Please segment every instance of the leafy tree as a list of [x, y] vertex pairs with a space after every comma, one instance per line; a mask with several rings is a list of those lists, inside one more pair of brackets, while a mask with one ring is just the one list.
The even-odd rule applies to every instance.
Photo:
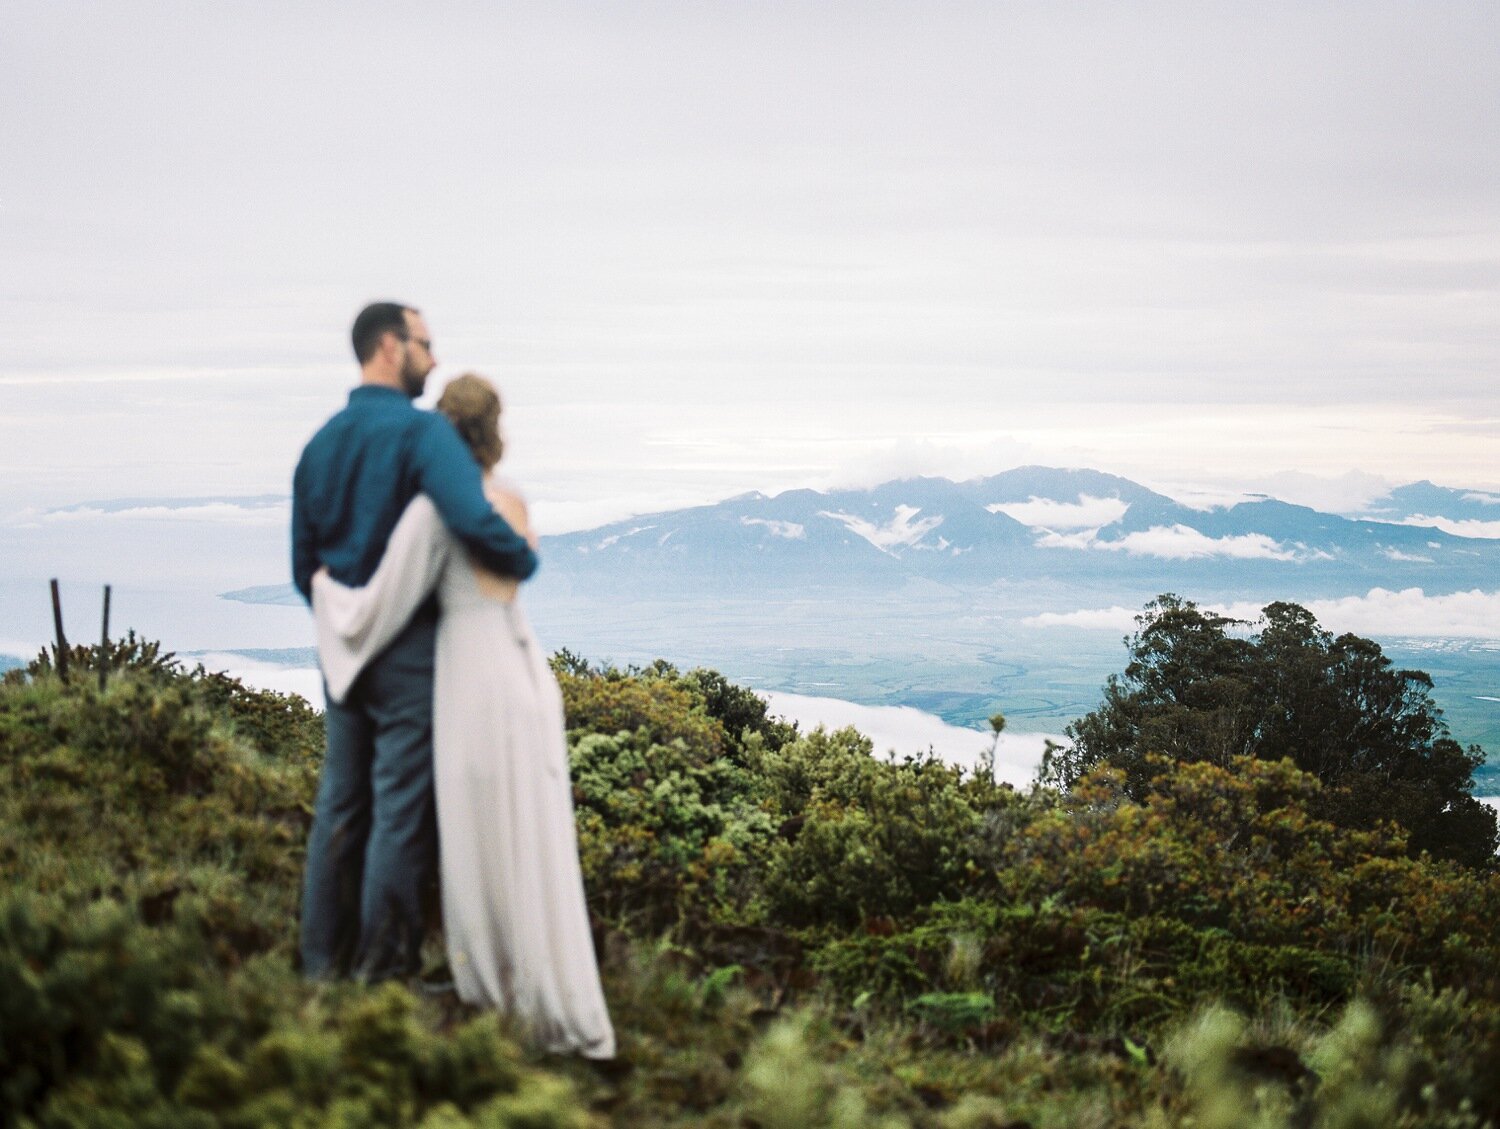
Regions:
[[704, 668], [696, 668], [681, 676], [681, 681], [697, 691], [709, 715], [720, 721], [732, 743], [740, 743], [748, 733], [758, 734], [769, 748], [778, 749], [798, 736], [798, 724], [771, 715], [768, 701], [751, 690], [733, 683], [717, 671]]
[[1073, 744], [1053, 752], [1043, 767], [1043, 781], [1069, 788], [1091, 769], [1105, 764], [1122, 770], [1126, 793], [1140, 799], [1154, 788], [1147, 758], [1156, 753], [1181, 762], [1205, 761], [1225, 767], [1240, 755], [1275, 761], [1288, 758], [1325, 785], [1313, 804], [1319, 815], [1344, 826], [1369, 829], [1386, 819], [1400, 824], [1409, 833], [1409, 849], [1477, 866], [1493, 866], [1497, 842], [1496, 814], [1472, 796], [1473, 772], [1483, 761], [1482, 749], [1453, 741], [1431, 697], [1432, 681], [1424, 672], [1395, 669], [1375, 642], [1350, 634], [1333, 637], [1305, 608], [1284, 601], [1268, 605], [1255, 625], [1229, 619], [1168, 593], [1149, 603], [1138, 618], [1123, 676], [1110, 676], [1099, 708], [1067, 727]]

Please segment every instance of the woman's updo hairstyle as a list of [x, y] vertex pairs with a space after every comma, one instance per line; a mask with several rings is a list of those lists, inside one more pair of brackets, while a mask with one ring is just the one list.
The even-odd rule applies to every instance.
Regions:
[[500, 461], [503, 446], [498, 427], [501, 405], [499, 394], [489, 380], [472, 373], [464, 373], [447, 384], [436, 405], [437, 410], [451, 421], [481, 466], [487, 470]]

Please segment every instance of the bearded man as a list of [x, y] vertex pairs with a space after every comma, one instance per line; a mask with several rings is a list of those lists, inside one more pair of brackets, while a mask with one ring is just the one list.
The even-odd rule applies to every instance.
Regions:
[[[433, 662], [438, 607], [429, 597], [394, 641], [364, 669], [341, 704], [328, 700], [325, 716], [327, 748], [307, 852], [300, 939], [303, 973], [314, 979], [356, 974], [371, 981], [417, 973], [424, 930], [423, 895], [434, 874], [437, 850], [432, 757]], [[531, 545], [497, 514], [483, 492], [480, 467], [446, 417], [413, 406], [436, 362], [430, 333], [418, 309], [383, 301], [366, 307], [354, 321], [351, 338], [362, 376], [344, 408], [326, 422], [306, 446], [293, 476], [292, 566], [295, 585], [310, 600], [313, 575], [321, 568], [346, 586], [359, 587], [373, 575], [399, 517], [418, 492], [428, 496], [446, 525], [484, 568], [523, 581], [535, 571], [538, 561]]]

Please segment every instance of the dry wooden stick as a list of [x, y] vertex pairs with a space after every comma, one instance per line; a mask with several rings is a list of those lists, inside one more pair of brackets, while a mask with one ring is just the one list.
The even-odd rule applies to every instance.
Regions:
[[60, 594], [57, 578], [50, 581], [56, 639], [55, 662], [60, 678], [66, 683], [68, 679], [68, 646], [64, 632]]
[[109, 652], [110, 646], [109, 623], [111, 596], [111, 586], [106, 584], [103, 590], [103, 604], [101, 641], [99, 655], [99, 689], [101, 693], [105, 690], [109, 664]]

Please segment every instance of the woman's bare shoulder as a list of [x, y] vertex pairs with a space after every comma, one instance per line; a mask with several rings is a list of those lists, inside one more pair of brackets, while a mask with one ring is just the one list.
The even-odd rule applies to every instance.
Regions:
[[518, 519], [525, 520], [528, 514], [528, 508], [524, 496], [506, 481], [492, 478], [485, 481], [485, 493], [493, 508], [504, 517], [513, 522]]
[[484, 487], [487, 495], [492, 497], [501, 496], [525, 503], [525, 497], [513, 480], [496, 474], [491, 473], [484, 478]]

